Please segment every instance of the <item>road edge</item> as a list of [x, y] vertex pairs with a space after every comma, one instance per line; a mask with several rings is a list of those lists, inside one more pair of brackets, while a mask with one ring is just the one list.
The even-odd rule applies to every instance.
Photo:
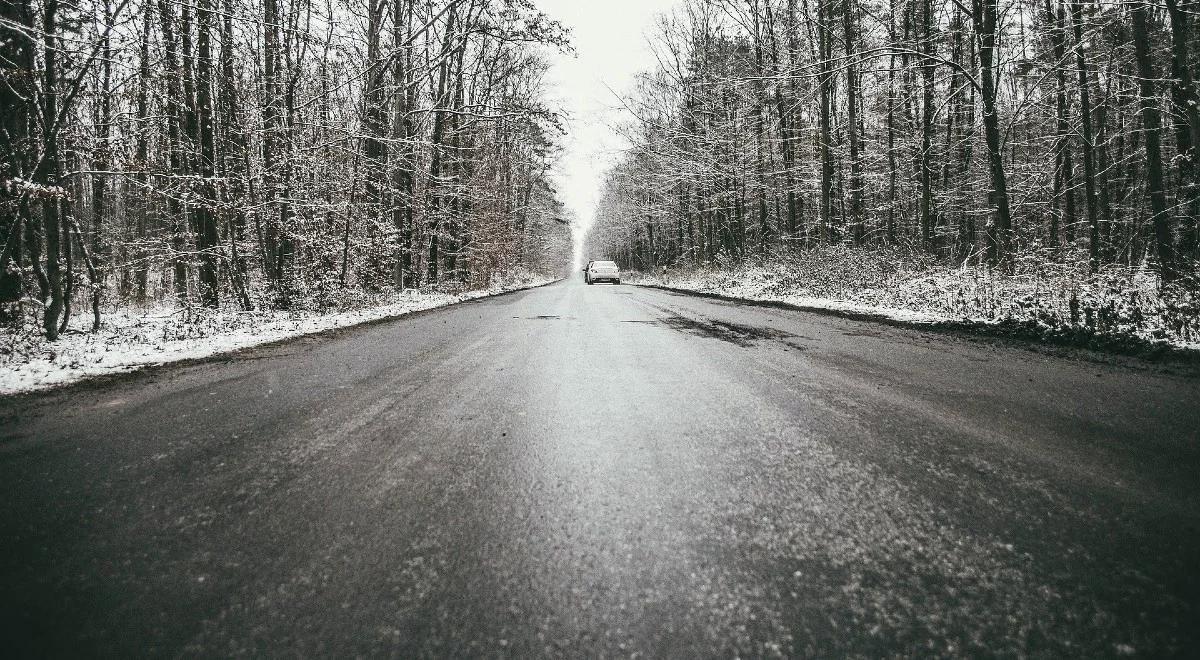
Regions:
[[208, 355], [134, 365], [128, 370], [89, 376], [85, 375], [78, 379], [9, 394], [0, 394], [0, 406], [17, 404], [41, 397], [68, 393], [116, 384], [138, 377], [155, 374], [166, 370], [219, 362], [230, 362], [243, 357], [251, 352], [278, 347], [296, 341], [332, 337], [341, 334], [416, 316], [445, 310], [459, 305], [470, 304], [545, 287], [563, 281], [563, 277], [551, 281], [468, 298], [432, 307], [364, 320], [341, 326], [326, 328], [229, 350], [219, 351]]
[[1135, 359], [1160, 368], [1180, 367], [1187, 370], [1182, 375], [1200, 378], [1200, 350], [1186, 349], [1142, 339], [1114, 337], [1078, 332], [1042, 332], [1028, 324], [1019, 322], [999, 323], [965, 320], [939, 320], [923, 321], [899, 319], [880, 313], [811, 306], [777, 300], [745, 298], [712, 292], [645, 283], [627, 283], [632, 286], [759, 307], [797, 311], [900, 328], [925, 331], [977, 340], [988, 339], [1034, 352], [1051, 353], [1063, 358], [1063, 351], [1071, 351], [1075, 357], [1101, 362], [1111, 362], [1113, 358]]

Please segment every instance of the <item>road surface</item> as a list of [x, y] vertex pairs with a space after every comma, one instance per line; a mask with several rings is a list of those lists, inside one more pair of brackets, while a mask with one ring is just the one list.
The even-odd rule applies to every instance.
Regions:
[[572, 281], [250, 351], [225, 360], [158, 370], [107, 384], [0, 402], [0, 574], [5, 650], [16, 655], [553, 656], [714, 657], [888, 655], [1191, 656], [1200, 645], [1200, 380], [1144, 365], [1055, 356], [1010, 344], [625, 286], [588, 286]]

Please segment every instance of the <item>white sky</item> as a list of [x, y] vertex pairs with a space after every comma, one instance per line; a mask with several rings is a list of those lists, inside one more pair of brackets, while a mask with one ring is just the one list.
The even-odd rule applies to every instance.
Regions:
[[554, 54], [549, 78], [552, 93], [571, 116], [565, 141], [565, 153], [557, 169], [557, 181], [562, 200], [584, 229], [591, 224], [601, 180], [616, 151], [624, 144], [610, 127], [618, 117], [619, 102], [612, 92], [623, 94], [628, 91], [637, 73], [651, 68], [655, 62], [646, 41], [656, 16], [668, 10], [680, 0], [535, 0], [539, 9], [571, 30], [571, 41], [577, 52], [573, 55]]

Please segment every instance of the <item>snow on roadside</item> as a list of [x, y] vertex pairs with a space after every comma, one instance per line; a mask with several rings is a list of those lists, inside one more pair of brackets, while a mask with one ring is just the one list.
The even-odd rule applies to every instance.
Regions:
[[127, 372], [164, 363], [206, 357], [284, 339], [440, 307], [467, 300], [550, 283], [550, 278], [532, 278], [502, 286], [456, 294], [410, 290], [391, 296], [384, 304], [325, 314], [308, 311], [221, 311], [159, 307], [145, 310], [120, 310], [102, 315], [103, 326], [96, 332], [90, 332], [91, 315], [86, 309], [73, 315], [71, 326], [55, 343], [40, 337], [18, 337], [0, 330], [0, 396], [51, 388], [97, 376]]

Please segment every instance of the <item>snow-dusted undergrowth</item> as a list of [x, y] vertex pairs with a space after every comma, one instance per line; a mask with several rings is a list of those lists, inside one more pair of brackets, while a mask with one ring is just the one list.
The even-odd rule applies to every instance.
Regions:
[[143, 308], [114, 308], [102, 314], [102, 328], [91, 333], [91, 310], [76, 310], [67, 332], [56, 342], [46, 342], [37, 325], [37, 316], [29, 312], [20, 327], [0, 329], [0, 396], [61, 385], [95, 376], [124, 372], [168, 362], [203, 357], [287, 338], [419, 311], [466, 300], [547, 283], [551, 279], [524, 273], [495, 283], [488, 289], [451, 293], [440, 291], [414, 290], [369, 296], [355, 292], [348, 297], [324, 296], [301, 309], [249, 311], [162, 306]]
[[1113, 267], [1092, 275], [1079, 266], [1030, 260], [1016, 265], [1015, 274], [1002, 275], [982, 267], [949, 268], [902, 251], [831, 246], [732, 267], [710, 267], [634, 275], [630, 281], [756, 300], [778, 301], [808, 307], [876, 314], [902, 321], [925, 322], [965, 321], [1012, 326], [1030, 334], [1066, 336], [1099, 341], [1134, 338], [1184, 348], [1200, 349], [1200, 295], [1188, 291], [1160, 292], [1155, 274]]

